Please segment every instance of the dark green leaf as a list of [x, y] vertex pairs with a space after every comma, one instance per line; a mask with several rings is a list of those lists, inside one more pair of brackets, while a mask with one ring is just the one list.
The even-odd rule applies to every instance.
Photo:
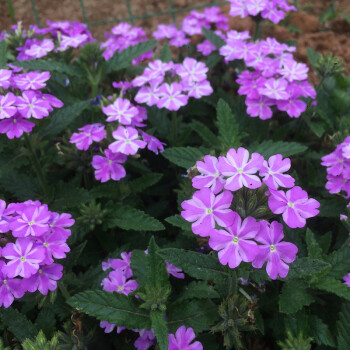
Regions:
[[215, 134], [204, 124], [198, 121], [194, 120], [191, 124], [191, 128], [202, 138], [204, 142], [212, 146], [215, 146], [217, 143], [217, 138]]
[[175, 215], [165, 219], [165, 221], [169, 223], [174, 226], [178, 227], [184, 230], [191, 231], [191, 224], [184, 219], [183, 219], [181, 215]]
[[350, 250], [347, 246], [332, 252], [328, 257], [327, 255], [326, 262], [327, 262], [333, 266], [327, 276], [341, 279], [346, 273], [348, 273], [350, 265]]
[[166, 322], [164, 313], [159, 311], [152, 311], [150, 315], [151, 320], [152, 328], [157, 339], [158, 347], [159, 345], [160, 350], [168, 350], [168, 345], [169, 341], [168, 336], [168, 330]]
[[171, 147], [173, 148], [168, 148], [163, 151], [162, 154], [165, 158], [176, 165], [187, 169], [195, 165], [197, 161], [201, 159], [204, 155], [208, 153], [208, 150], [204, 148], [184, 147]]
[[321, 257], [322, 255], [322, 250], [315, 238], [315, 236], [313, 232], [308, 228], [306, 232], [306, 239], [308, 254], [309, 257], [312, 258], [317, 259]]
[[139, 304], [134, 297], [127, 297], [126, 295], [97, 290], [99, 291], [85, 291], [74, 296], [67, 301], [68, 304], [78, 310], [89, 315], [113, 324], [122, 325], [130, 329], [135, 328], [141, 329], [144, 328], [151, 329], [151, 324], [149, 316], [147, 311], [139, 307]]
[[334, 347], [336, 346], [333, 335], [330, 330], [328, 326], [319, 318], [316, 316], [312, 315], [310, 318], [310, 322], [311, 334], [310, 334], [318, 345], [324, 345]]
[[310, 128], [315, 134], [316, 136], [320, 138], [324, 134], [325, 130], [321, 122], [317, 121], [312, 121], [306, 118], [306, 122]]
[[208, 40], [218, 49], [225, 45], [226, 44], [225, 40], [224, 40], [212, 31], [204, 27], [202, 27], [202, 32], [206, 39]]
[[350, 288], [345, 284], [339, 280], [337, 280], [333, 278], [327, 277], [323, 277], [325, 278], [320, 279], [313, 283], [312, 282], [312, 287], [319, 290], [324, 291], [335, 294], [338, 296], [347, 300], [350, 300]]
[[161, 222], [142, 211], [128, 206], [123, 205], [115, 207], [113, 211], [113, 218], [109, 220], [107, 224], [109, 228], [118, 227], [126, 230], [145, 231], [162, 231], [165, 227]]
[[337, 324], [337, 341], [338, 345], [337, 349], [340, 350], [346, 350], [350, 349], [350, 304], [348, 301], [347, 303], [343, 303]]
[[325, 271], [331, 267], [331, 265], [321, 260], [306, 258], [297, 258], [290, 266], [289, 272], [286, 278], [286, 280], [293, 279], [305, 278]]
[[306, 291], [306, 285], [300, 282], [299, 283], [293, 282], [283, 284], [282, 293], [279, 298], [279, 311], [283, 313], [288, 314], [294, 313], [300, 310], [303, 306], [307, 306], [311, 304], [314, 300], [312, 296]]
[[213, 286], [208, 284], [207, 282], [203, 281], [195, 282], [197, 281], [192, 281], [191, 283], [184, 287], [182, 292], [180, 296], [179, 297], [178, 301], [180, 301], [192, 299], [212, 299], [221, 297], [218, 294], [215, 290]]
[[223, 58], [219, 53], [215, 52], [214, 52], [206, 58], [205, 62], [206, 66], [210, 69], [213, 69], [219, 62], [223, 60]]
[[263, 142], [259, 144], [253, 143], [249, 148], [250, 152], [257, 152], [267, 158], [275, 154], [281, 154], [285, 157], [289, 157], [297, 154], [305, 152], [307, 150], [307, 146], [294, 142], [287, 142], [281, 141], [273, 142], [272, 140], [268, 140]]
[[129, 181], [128, 185], [132, 193], [137, 193], [141, 192], [147, 188], [152, 186], [155, 184], [160, 181], [160, 180], [163, 176], [163, 174], [159, 173], [150, 173], [142, 176], [134, 180], [130, 181]]
[[167, 261], [177, 267], [181, 268], [184, 272], [193, 277], [198, 279], [211, 280], [219, 280], [223, 278], [228, 278], [229, 274], [226, 272], [224, 267], [219, 263], [218, 259], [212, 256], [194, 252], [190, 251], [187, 252], [181, 249], [171, 248], [167, 248], [158, 250], [157, 253]]
[[6, 67], [7, 59], [6, 45], [6, 41], [4, 39], [0, 41], [0, 69], [1, 69]]
[[160, 53], [160, 57], [159, 57], [162, 62], [167, 62], [171, 61], [172, 57], [171, 50], [169, 44], [165, 43], [162, 48]]
[[326, 199], [321, 199], [319, 200], [320, 204], [320, 213], [317, 215], [320, 217], [335, 217], [339, 218], [339, 215], [344, 212], [344, 209], [347, 203], [346, 203], [345, 199], [341, 198], [330, 198]]
[[147, 254], [143, 251], [134, 249], [131, 256], [131, 267], [134, 275], [137, 281], [140, 285], [145, 285], [147, 282], [147, 271], [148, 259]]
[[320, 55], [319, 53], [318, 53], [314, 50], [309, 47], [307, 47], [306, 50], [307, 56], [311, 65], [314, 67], [316, 64]]

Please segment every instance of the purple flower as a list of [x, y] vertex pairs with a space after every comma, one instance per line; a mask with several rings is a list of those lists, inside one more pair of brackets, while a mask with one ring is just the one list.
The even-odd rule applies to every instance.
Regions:
[[253, 99], [247, 98], [245, 102], [247, 106], [247, 113], [252, 117], [258, 117], [263, 120], [269, 119], [272, 117], [273, 113], [270, 107], [274, 104], [274, 101], [264, 96], [261, 96], [257, 99]]
[[32, 117], [36, 119], [41, 119], [49, 115], [49, 111], [51, 108], [50, 104], [45, 100], [44, 100], [34, 91], [24, 91], [21, 96], [17, 97], [17, 107], [18, 111], [24, 118], [28, 118]]
[[13, 116], [16, 113], [17, 109], [15, 105], [13, 104], [15, 104], [17, 100], [14, 94], [10, 92], [5, 95], [4, 96], [0, 95], [0, 119], [9, 118]]
[[[6, 203], [5, 201], [0, 199], [0, 233], [5, 233], [9, 231], [10, 229], [9, 225], [9, 221], [12, 219], [6, 215]], [[0, 252], [1, 253], [1, 249]], [[1, 254], [0, 255], [1, 257]]]
[[10, 87], [11, 83], [12, 71], [7, 69], [0, 69], [0, 87], [5, 88], [3, 89], [7, 89]]
[[171, 275], [175, 277], [180, 279], [184, 279], [185, 277], [185, 276], [182, 270], [171, 264], [167, 262], [166, 263], [166, 268], [168, 275]]
[[25, 119], [21, 116], [17, 114], [12, 117], [7, 119], [5, 119], [0, 121], [0, 133], [2, 134], [6, 134], [9, 139], [17, 138], [22, 136], [24, 132], [31, 132], [35, 125], [36, 124], [32, 123]]
[[35, 72], [28, 72], [30, 73], [19, 74], [13, 77], [15, 86], [22, 90], [38, 90], [44, 88], [46, 85], [46, 81], [50, 79], [50, 73], [48, 72], [41, 72], [43, 73]]
[[270, 157], [268, 161], [264, 161], [263, 165], [260, 170], [259, 175], [264, 177], [263, 182], [270, 188], [276, 190], [279, 186], [289, 188], [293, 187], [295, 181], [290, 175], [282, 174], [290, 169], [291, 165], [290, 159], [288, 158], [283, 159], [283, 157], [281, 154], [277, 154]]
[[283, 219], [289, 227], [294, 228], [300, 227], [298, 228], [304, 227], [306, 223], [305, 219], [316, 216], [319, 212], [318, 208], [320, 205], [320, 203], [314, 199], [310, 198], [309, 200], [307, 192], [302, 190], [298, 185], [287, 192], [281, 191], [270, 190], [270, 196], [268, 200], [268, 204], [273, 213], [278, 214], [282, 214]]
[[71, 231], [66, 228], [72, 226], [75, 222], [74, 218], [72, 220], [71, 214], [65, 213], [60, 214], [53, 212], [52, 211], [51, 216], [49, 221], [49, 225], [51, 233], [54, 234], [58, 233], [59, 234], [67, 239], [71, 234]]
[[223, 189], [225, 182], [217, 166], [218, 164], [218, 158], [208, 155], [204, 156], [204, 161], [198, 161], [196, 165], [197, 169], [201, 175], [195, 176], [192, 180], [192, 186], [197, 189], [200, 189], [205, 187], [210, 188], [213, 192], [215, 194], [219, 193]]
[[70, 249], [66, 243], [67, 237], [56, 232], [57, 233], [47, 233], [37, 238], [37, 242], [44, 248], [45, 252], [45, 259], [43, 260], [43, 264], [48, 265], [54, 262], [53, 258], [61, 259], [66, 257], [66, 253], [70, 251]]
[[148, 350], [155, 342], [155, 336], [153, 330], [149, 330], [143, 329], [140, 331], [139, 332], [140, 336], [134, 343], [135, 348], [138, 350]]
[[192, 58], [187, 57], [176, 69], [176, 73], [185, 81], [189, 82], [190, 83], [200, 82], [201, 81], [206, 80], [207, 76], [208, 69], [206, 65], [202, 62], [198, 62], [198, 61]]
[[184, 325], [180, 327], [179, 327], [176, 332], [174, 336], [174, 334], [169, 334], [169, 343], [168, 350], [203, 350], [203, 346], [202, 345], [199, 341], [195, 341], [194, 343], [190, 344], [195, 338], [196, 337], [194, 332], [192, 328], [189, 327], [187, 330]]
[[10, 223], [10, 229], [14, 232], [12, 232], [14, 237], [40, 236], [44, 234], [49, 231], [49, 222], [51, 214], [48, 210], [47, 205], [38, 205], [40, 206], [32, 205], [27, 206], [29, 207], [24, 208], [20, 215], [16, 219]]
[[102, 268], [104, 271], [110, 268], [112, 268], [115, 270], [119, 270], [123, 272], [126, 278], [128, 278], [132, 277], [133, 273], [131, 267], [130, 268], [131, 262], [131, 256], [132, 252], [126, 253], [128, 252], [123, 252], [122, 251], [121, 256], [122, 259], [108, 259], [107, 263], [105, 262], [102, 263]]
[[39, 265], [45, 258], [45, 252], [43, 247], [38, 246], [34, 247], [34, 242], [29, 238], [20, 238], [16, 240], [16, 243], [9, 243], [3, 248], [2, 253], [3, 257], [10, 261], [2, 268], [3, 273], [5, 273], [7, 277], [12, 278], [18, 276], [22, 277], [27, 278], [36, 273], [39, 269]]
[[341, 147], [338, 145], [335, 151], [321, 158], [322, 160], [321, 165], [326, 166], [327, 168], [327, 174], [335, 176], [340, 175], [343, 171], [345, 166], [350, 164], [350, 162], [344, 161], [344, 159], [342, 153]]
[[147, 144], [146, 142], [138, 139], [139, 135], [136, 129], [132, 127], [127, 127], [119, 126], [117, 130], [115, 130], [112, 134], [116, 141], [109, 145], [109, 149], [113, 152], [116, 153], [120, 152], [126, 155], [132, 155], [136, 154], [139, 148], [145, 148]]
[[52, 40], [50, 39], [45, 39], [39, 44], [34, 44], [29, 47], [31, 48], [24, 50], [25, 54], [33, 58], [40, 58], [45, 56], [54, 49], [54, 44]]
[[253, 240], [257, 234], [260, 226], [253, 217], [246, 218], [243, 222], [238, 214], [234, 211], [234, 221], [232, 225], [223, 230], [212, 230], [210, 234], [209, 245], [214, 250], [219, 251], [218, 256], [219, 260], [222, 265], [228, 264], [230, 268], [236, 268], [242, 261], [247, 262], [253, 261], [259, 250], [258, 246]]
[[156, 87], [151, 85], [152, 86], [142, 86], [142, 88], [138, 90], [138, 91], [135, 97], [135, 101], [139, 103], [144, 103], [150, 106], [156, 105], [159, 101], [159, 99], [158, 92]]
[[106, 107], [102, 107], [103, 113], [107, 115], [109, 117], [105, 120], [108, 122], [117, 121], [125, 125], [129, 125], [132, 123], [132, 119], [138, 114], [138, 110], [131, 104], [129, 100], [121, 98], [117, 98], [115, 102], [113, 104]]
[[145, 142], [147, 142], [147, 148], [151, 151], [152, 151], [156, 154], [157, 154], [164, 151], [164, 145], [166, 145], [157, 139], [157, 138], [142, 131], [141, 130], [142, 137]]
[[95, 174], [95, 178], [103, 183], [111, 179], [117, 181], [126, 176], [125, 168], [119, 164], [125, 162], [127, 158], [125, 154], [119, 153], [114, 153], [107, 148], [104, 152], [106, 157], [96, 155], [94, 156], [91, 165], [96, 169]]
[[278, 100], [287, 100], [290, 96], [288, 92], [286, 91], [288, 84], [286, 80], [281, 78], [277, 79], [272, 78], [270, 79], [269, 79], [265, 82], [265, 86], [259, 89], [260, 94], [261, 94], [270, 98]]
[[181, 107], [186, 105], [188, 101], [188, 96], [184, 95], [182, 89], [182, 85], [178, 83], [173, 83], [171, 84], [165, 83], [160, 86], [158, 91], [159, 99], [157, 106], [159, 108], [165, 108], [172, 111], [177, 111]]
[[307, 74], [309, 69], [308, 69], [307, 65], [302, 63], [298, 63], [293, 60], [288, 60], [284, 62], [283, 63], [283, 68], [278, 71], [284, 78], [291, 82], [296, 80], [303, 81], [301, 80], [306, 80], [308, 76]]
[[12, 279], [7, 277], [2, 271], [3, 267], [5, 266], [5, 262], [2, 260], [0, 260], [0, 308], [2, 305], [6, 308], [8, 308], [13, 302], [15, 297], [16, 298], [20, 298], [24, 295], [25, 291], [25, 290], [22, 286], [22, 280], [17, 278]]
[[254, 175], [261, 167], [264, 159], [261, 155], [257, 153], [253, 153], [249, 161], [249, 151], [241, 147], [237, 151], [234, 149], [230, 149], [225, 157], [219, 157], [218, 168], [223, 176], [228, 177], [226, 180], [225, 189], [236, 191], [244, 186], [253, 189], [255, 189], [261, 186], [261, 182], [258, 176]]
[[345, 284], [349, 287], [350, 287], [350, 273], [349, 273], [343, 277], [344, 283]]
[[259, 248], [259, 252], [252, 264], [254, 268], [261, 268], [266, 260], [267, 262], [266, 271], [270, 278], [274, 280], [279, 276], [284, 279], [287, 275], [289, 270], [287, 263], [291, 263], [295, 260], [298, 249], [294, 244], [287, 242], [281, 242], [284, 237], [283, 230], [283, 226], [274, 220], [271, 224], [265, 221], [261, 221], [259, 234], [255, 238], [256, 241], [262, 244], [258, 246]]
[[105, 126], [99, 123], [94, 123], [96, 124], [90, 124], [83, 126], [84, 127], [77, 129], [81, 132], [79, 133], [73, 133], [73, 134], [70, 139], [70, 143], [75, 143], [77, 148], [80, 150], [82, 150], [86, 151], [95, 140], [95, 142], [99, 142], [102, 140], [106, 137]]
[[58, 49], [60, 51], [64, 51], [71, 47], [78, 48], [76, 47], [80, 46], [88, 40], [88, 36], [85, 34], [75, 34], [74, 36], [70, 36], [64, 35], [61, 36], [61, 40], [60, 45]]
[[205, 80], [199, 82], [197, 82], [192, 85], [187, 85], [187, 87], [184, 83], [184, 90], [188, 92], [188, 96], [191, 97], [195, 97], [193, 98], [199, 99], [204, 96], [208, 96], [212, 94], [213, 90], [211, 86], [209, 81]]
[[180, 213], [184, 219], [190, 222], [193, 222], [192, 227], [193, 232], [203, 237], [208, 236], [213, 228], [215, 228], [215, 222], [220, 226], [225, 227], [229, 226], [233, 223], [234, 215], [231, 209], [229, 209], [232, 201], [233, 196], [231, 192], [225, 191], [217, 196], [208, 188], [203, 188], [199, 191], [196, 191], [193, 196], [192, 199], [184, 201], [181, 205], [184, 210]]
[[105, 291], [112, 292], [116, 291], [117, 293], [127, 295], [132, 292], [138, 287], [138, 283], [134, 280], [128, 280], [127, 282], [127, 279], [125, 275], [122, 270], [117, 270], [110, 272], [108, 276], [102, 280], [102, 284]]

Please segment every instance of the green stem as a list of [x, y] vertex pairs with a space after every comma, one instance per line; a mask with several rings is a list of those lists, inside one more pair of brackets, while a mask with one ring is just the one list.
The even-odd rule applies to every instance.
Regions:
[[261, 38], [261, 20], [259, 17], [256, 21], [255, 19], [255, 30], [253, 38], [254, 42], [255, 41]]
[[62, 281], [58, 283], [58, 285], [59, 289], [66, 300], [70, 299], [71, 297], [71, 296], [63, 282]]
[[298, 11], [299, 7], [298, 0], [294, 0], [294, 5]]
[[42, 166], [41, 166], [38, 158], [35, 152], [33, 145], [31, 141], [26, 133], [24, 133], [24, 140], [27, 148], [29, 152], [29, 157], [31, 161], [32, 165], [37, 175], [42, 189], [43, 195], [46, 199], [48, 195], [48, 187], [42, 170]]
[[174, 145], [176, 142], [178, 130], [178, 124], [177, 126], [178, 121], [177, 119], [177, 115], [176, 111], [173, 111], [172, 114], [171, 122], [172, 128], [171, 133], [172, 131], [172, 141]]
[[335, 14], [336, 10], [335, 12], [335, 1], [333, 0], [331, 0], [331, 9], [333, 14]]

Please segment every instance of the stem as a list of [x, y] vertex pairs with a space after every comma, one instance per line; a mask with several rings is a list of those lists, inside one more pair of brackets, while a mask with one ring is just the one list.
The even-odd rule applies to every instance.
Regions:
[[260, 39], [262, 33], [261, 32], [261, 20], [262, 19], [258, 18], [254, 21], [255, 23], [255, 30], [253, 38], [254, 42], [255, 41], [259, 39]]
[[172, 130], [172, 140], [174, 144], [175, 144], [177, 137], [178, 130], [177, 125], [178, 120], [177, 119], [177, 115], [176, 111], [173, 111], [172, 114], [171, 123], [172, 127], [171, 132]]
[[333, 14], [335, 14], [336, 10], [335, 12], [335, 0], [331, 0], [331, 9]]
[[24, 140], [27, 148], [29, 152], [29, 157], [31, 161], [32, 165], [37, 175], [42, 189], [43, 195], [46, 199], [48, 195], [48, 187], [42, 170], [42, 166], [41, 166], [38, 158], [33, 147], [32, 143], [29, 139], [28, 135], [24, 132]]
[[294, 5], [298, 11], [299, 7], [298, 0], [294, 0]]
[[59, 289], [66, 300], [70, 299], [71, 297], [71, 296], [63, 282], [61, 281], [58, 285]]

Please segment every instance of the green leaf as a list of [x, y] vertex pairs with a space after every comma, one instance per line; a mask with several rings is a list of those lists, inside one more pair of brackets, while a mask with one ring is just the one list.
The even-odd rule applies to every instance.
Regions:
[[344, 212], [344, 208], [345, 208], [347, 204], [344, 198], [328, 198], [326, 199], [319, 199], [320, 205], [320, 213], [317, 215], [320, 217], [335, 217], [339, 218], [339, 215]]
[[53, 203], [54, 208], [75, 208], [80, 207], [82, 203], [86, 203], [90, 201], [91, 197], [88, 191], [81, 187], [77, 187], [70, 183], [60, 181], [57, 186], [55, 190], [55, 199]]
[[217, 136], [204, 124], [196, 120], [195, 120], [190, 124], [192, 129], [203, 139], [203, 141], [211, 146], [215, 146], [217, 143]]
[[205, 59], [205, 63], [206, 65], [209, 69], [213, 69], [223, 58], [219, 53], [215, 52], [214, 52]]
[[230, 147], [236, 148], [241, 145], [241, 139], [240, 135], [237, 121], [230, 107], [224, 100], [220, 99], [217, 106], [217, 120], [219, 132], [219, 137], [218, 137], [221, 147], [223, 151], [227, 151]]
[[125, 230], [146, 231], [160, 231], [165, 229], [164, 225], [161, 222], [142, 211], [125, 205], [115, 207], [113, 211], [113, 218], [108, 221], [107, 226], [110, 228], [117, 227], [121, 228]]
[[128, 182], [128, 185], [132, 193], [137, 193], [141, 192], [149, 187], [153, 186], [154, 184], [158, 183], [163, 176], [163, 174], [159, 173], [151, 173], [143, 175], [142, 176], [134, 180]]
[[86, 101], [81, 101], [71, 105], [63, 107], [64, 108], [56, 109], [50, 116], [50, 122], [44, 129], [40, 131], [39, 135], [43, 137], [50, 137], [55, 136], [66, 129], [75, 119], [79, 117], [84, 110], [90, 106], [90, 100]]
[[106, 198], [117, 199], [121, 197], [120, 186], [115, 182], [111, 182], [109, 183], [104, 183], [100, 185], [94, 185], [94, 186], [89, 192], [90, 195], [94, 198]]
[[324, 291], [335, 294], [338, 296], [347, 300], [350, 300], [350, 288], [345, 284], [340, 281], [333, 278], [327, 277], [323, 277], [325, 278], [320, 279], [313, 283], [312, 282], [312, 287], [319, 290]]
[[34, 339], [38, 332], [38, 330], [31, 321], [27, 319], [25, 315], [21, 313], [16, 309], [10, 308], [0, 308], [0, 316], [3, 324], [6, 326], [19, 342], [23, 342], [26, 338], [30, 338]]
[[268, 140], [261, 143], [260, 144], [254, 143], [249, 147], [250, 152], [257, 152], [267, 158], [275, 154], [281, 154], [285, 157], [289, 157], [297, 154], [305, 152], [308, 148], [308, 147], [299, 143], [293, 142], [287, 142], [281, 141], [273, 142], [272, 140]]
[[1, 69], [6, 67], [7, 59], [6, 45], [6, 41], [4, 39], [0, 41], [0, 69]]
[[79, 259], [83, 252], [86, 246], [87, 242], [88, 241], [83, 241], [83, 242], [76, 246], [68, 253], [67, 252], [67, 256], [62, 263], [66, 268], [70, 268], [70, 269], [74, 266], [79, 262]]
[[310, 323], [311, 335], [316, 343], [319, 345], [324, 345], [334, 347], [336, 346], [333, 335], [328, 326], [321, 319], [316, 316], [312, 315], [310, 318]]
[[165, 221], [176, 227], [178, 227], [186, 231], [191, 231], [191, 224], [184, 219], [183, 220], [182, 216], [177, 214], [177, 215], [172, 216], [165, 219]]
[[317, 259], [321, 257], [322, 255], [322, 250], [315, 238], [315, 236], [313, 232], [308, 228], [307, 227], [306, 235], [306, 239], [308, 254], [309, 257], [312, 258]]
[[172, 57], [171, 51], [170, 47], [168, 43], [165, 43], [162, 48], [160, 54], [159, 58], [162, 62], [166, 62], [167, 63], [171, 61]]
[[139, 307], [139, 302], [133, 297], [127, 297], [126, 295], [97, 290], [99, 291], [85, 291], [74, 296], [67, 301], [68, 304], [78, 310], [84, 313], [97, 318], [97, 319], [106, 321], [110, 323], [125, 326], [130, 329], [135, 328], [141, 329], [144, 328], [151, 329], [151, 324], [149, 316], [147, 311]]
[[148, 259], [147, 255], [144, 251], [140, 250], [134, 249], [131, 256], [131, 269], [132, 267], [133, 274], [137, 281], [140, 285], [145, 285], [147, 282], [147, 271]]
[[291, 314], [296, 312], [300, 310], [303, 306], [307, 306], [311, 304], [314, 300], [312, 296], [305, 290], [306, 285], [302, 283], [297, 283], [293, 281], [293, 282], [283, 284], [282, 292], [279, 298], [279, 311], [286, 314]]
[[159, 311], [152, 311], [150, 315], [151, 320], [152, 328], [157, 339], [157, 342], [159, 346], [160, 350], [167, 350], [168, 348], [169, 341], [168, 336], [168, 330], [164, 315], [164, 313]]
[[346, 273], [348, 273], [350, 265], [350, 250], [348, 246], [347, 246], [332, 252], [329, 256], [327, 256], [326, 260], [332, 267], [330, 271], [327, 276], [341, 279]]
[[173, 148], [168, 148], [164, 150], [161, 154], [167, 159], [171, 162], [180, 167], [187, 169], [195, 165], [197, 161], [201, 159], [204, 155], [208, 153], [208, 150], [202, 147], [198, 148], [190, 147], [171, 147]]
[[29, 60], [17, 61], [13, 62], [13, 65], [27, 69], [32, 70], [42, 71], [57, 72], [75, 77], [79, 77], [80, 78], [84, 77], [84, 71], [77, 65], [69, 65], [63, 62], [46, 60], [42, 59], [36, 59], [34, 60]]
[[325, 271], [332, 266], [326, 262], [320, 260], [308, 258], [297, 258], [290, 266], [289, 272], [285, 280], [305, 278], [318, 274]]
[[208, 284], [206, 284], [208, 283], [203, 281], [195, 282], [197, 281], [192, 281], [191, 283], [184, 287], [182, 292], [180, 296], [179, 297], [178, 301], [182, 301], [192, 299], [212, 299], [219, 298], [220, 296], [215, 290], [213, 286]]
[[47, 334], [51, 333], [55, 331], [56, 322], [55, 315], [54, 311], [49, 307], [44, 307], [39, 311], [38, 316], [36, 319], [35, 324], [38, 329], [43, 330]]
[[198, 279], [218, 281], [223, 278], [228, 278], [229, 276], [224, 267], [219, 263], [218, 259], [212, 256], [194, 252], [190, 251], [187, 252], [181, 249], [173, 248], [159, 249], [157, 253], [167, 261], [177, 267], [181, 268], [184, 272], [193, 277]]
[[157, 41], [153, 40], [142, 42], [135, 45], [131, 46], [120, 52], [116, 52], [105, 64], [105, 70], [107, 74], [119, 71], [128, 67], [133, 59], [137, 58], [143, 54], [154, 49], [157, 45]]
[[171, 333], [175, 333], [175, 332], [180, 326], [185, 325], [186, 327], [190, 327], [194, 329], [195, 333], [200, 333], [204, 331], [209, 330], [210, 328], [218, 318], [217, 307], [214, 303], [209, 300], [193, 300], [181, 303], [176, 303], [170, 306], [167, 313], [168, 321], [168, 326]]
[[325, 130], [321, 122], [316, 122], [312, 121], [307, 118], [305, 118], [306, 122], [311, 130], [316, 136], [320, 138], [325, 132]]
[[226, 44], [225, 40], [224, 40], [211, 30], [208, 29], [204, 27], [202, 27], [202, 32], [206, 39], [212, 43], [217, 49], [219, 49]]
[[320, 55], [319, 53], [318, 53], [314, 50], [309, 47], [307, 47], [306, 50], [307, 56], [311, 65], [312, 65], [314, 68], [317, 63], [318, 59]]
[[350, 303], [348, 302], [342, 304], [341, 311], [339, 314], [339, 318], [337, 322], [337, 341], [338, 345], [337, 349], [340, 350], [346, 350], [350, 349], [350, 331], [349, 333], [350, 325]]

